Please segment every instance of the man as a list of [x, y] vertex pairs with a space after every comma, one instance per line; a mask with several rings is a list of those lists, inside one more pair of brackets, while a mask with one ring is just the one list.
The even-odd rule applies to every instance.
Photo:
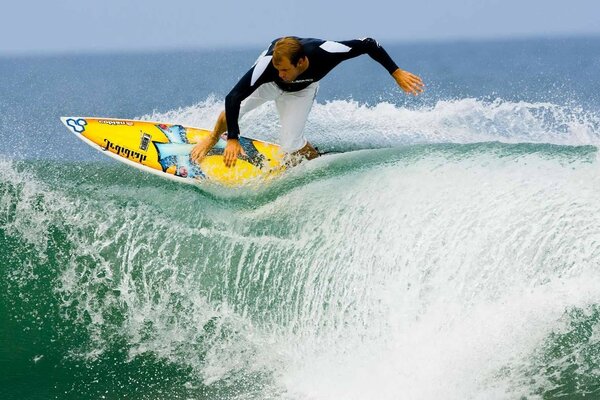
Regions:
[[281, 128], [279, 145], [292, 159], [302, 158], [311, 159], [319, 156], [318, 152], [304, 137], [303, 130], [321, 79], [342, 61], [366, 54], [378, 62], [390, 73], [402, 90], [415, 95], [423, 92], [424, 84], [419, 77], [399, 68], [381, 46], [375, 40], [370, 38], [337, 42], [307, 38], [285, 37], [272, 42], [269, 48], [259, 56], [253, 67], [246, 73], [226, 97], [225, 102], [225, 111], [221, 113], [210, 137], [196, 145], [192, 151], [191, 156], [194, 161], [199, 162], [217, 142], [221, 134], [227, 131], [227, 144], [224, 151], [224, 162], [227, 167], [234, 166], [238, 156], [244, 153], [238, 138], [240, 133], [238, 120], [242, 115], [268, 101], [275, 101], [280, 120]]

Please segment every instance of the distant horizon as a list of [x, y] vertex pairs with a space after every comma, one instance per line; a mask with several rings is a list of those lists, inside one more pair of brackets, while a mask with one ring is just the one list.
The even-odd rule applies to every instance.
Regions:
[[[81, 54], [86, 55], [113, 55], [138, 54], [165, 53], [215, 51], [223, 50], [236, 51], [259, 49], [265, 46], [270, 42], [247, 42], [242, 44], [226, 43], [218, 45], [210, 45], [204, 46], [200, 45], [149, 47], [129, 48], [125, 47], [103, 48], [92, 50], [83, 48], [79, 49], [4, 51], [0, 51], [0, 58], [25, 57], [37, 57], [68, 56]], [[428, 38], [396, 39], [374, 37], [387, 46], [400, 45], [431, 45], [449, 43], [474, 43], [524, 41], [565, 40], [573, 40], [600, 39], [600, 32], [592, 32], [588, 33], [571, 33], [515, 35], [470, 37]], [[337, 38], [323, 37], [323, 39], [340, 40], [350, 38]]]

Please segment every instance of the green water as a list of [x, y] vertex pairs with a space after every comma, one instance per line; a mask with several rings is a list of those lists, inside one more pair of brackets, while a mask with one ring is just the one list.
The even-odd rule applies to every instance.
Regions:
[[600, 301], [598, 265], [600, 258], [600, 183], [595, 146], [513, 145], [491, 143], [466, 145], [420, 145], [340, 154], [300, 166], [269, 186], [240, 190], [186, 187], [112, 163], [76, 163], [65, 166], [47, 161], [0, 162], [0, 380], [0, 399], [195, 399], [342, 398], [359, 395], [374, 398], [435, 398], [441, 392], [448, 398], [547, 399], [600, 398]]

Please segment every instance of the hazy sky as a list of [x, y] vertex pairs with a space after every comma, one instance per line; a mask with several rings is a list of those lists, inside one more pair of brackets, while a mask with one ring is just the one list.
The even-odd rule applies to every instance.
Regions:
[[255, 45], [260, 46], [279, 36], [292, 35], [339, 39], [371, 36], [381, 41], [401, 41], [494, 38], [498, 37], [600, 35], [600, 0], [443, 0], [391, 1], [383, 0], [347, 1], [307, 0], [303, 1], [273, 0], [240, 1], [226, 0], [57, 0], [53, 1], [9, 0], [2, 5], [3, 20], [0, 26], [0, 54], [15, 53], [58, 52], [207, 48]]

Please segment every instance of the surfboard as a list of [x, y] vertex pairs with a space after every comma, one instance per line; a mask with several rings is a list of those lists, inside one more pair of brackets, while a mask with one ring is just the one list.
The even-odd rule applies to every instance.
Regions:
[[205, 182], [212, 182], [228, 186], [239, 186], [271, 178], [281, 173], [285, 168], [282, 163], [284, 152], [275, 144], [247, 137], [240, 137], [240, 142], [247, 156], [237, 160], [234, 167], [228, 168], [224, 165], [223, 154], [226, 143], [226, 136], [221, 137], [218, 142], [198, 165], [190, 159], [190, 153], [194, 145], [211, 134], [208, 130], [167, 123], [109, 118], [61, 117], [61, 120], [68, 130], [89, 145], [99, 150], [104, 154], [131, 166], [168, 179], [187, 184], [201, 184]]

